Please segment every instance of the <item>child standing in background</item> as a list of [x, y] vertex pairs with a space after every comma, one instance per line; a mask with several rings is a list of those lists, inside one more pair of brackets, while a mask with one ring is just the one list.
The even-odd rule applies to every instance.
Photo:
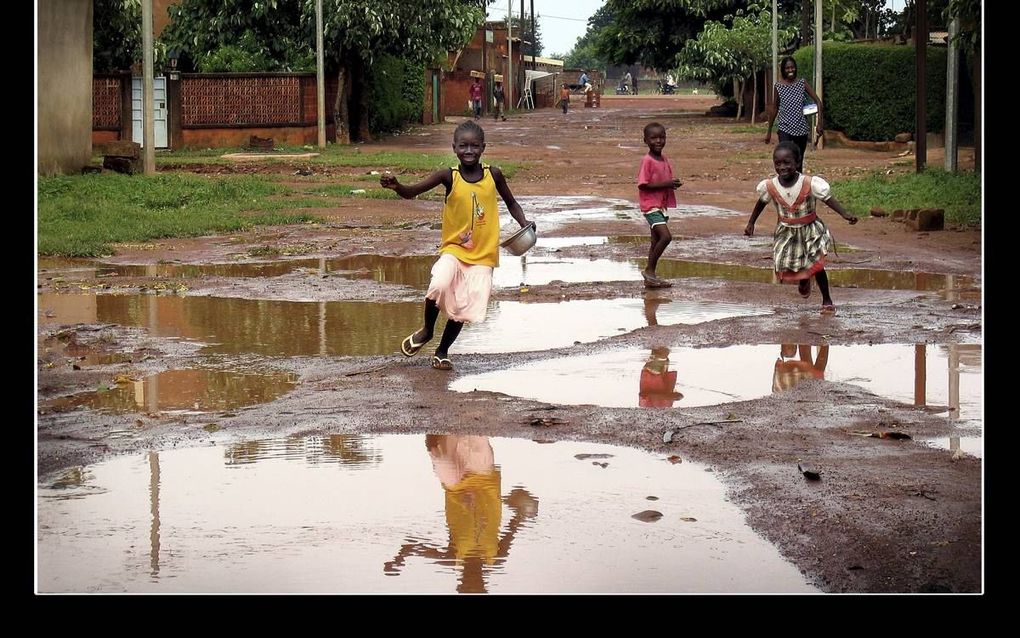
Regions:
[[651, 241], [647, 267], [642, 273], [646, 287], [653, 288], [671, 287], [673, 283], [656, 277], [657, 262], [673, 238], [666, 224], [669, 218], [666, 213], [669, 208], [676, 207], [675, 190], [681, 186], [682, 182], [674, 176], [670, 161], [661, 153], [666, 143], [666, 128], [659, 123], [653, 122], [644, 127], [644, 141], [648, 147], [648, 152], [642, 159], [637, 179], [640, 209], [650, 227]]

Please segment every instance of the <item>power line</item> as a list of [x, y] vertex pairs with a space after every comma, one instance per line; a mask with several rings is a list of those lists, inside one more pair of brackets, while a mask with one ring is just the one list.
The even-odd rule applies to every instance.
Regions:
[[537, 14], [537, 18], [550, 18], [575, 21], [586, 22], [589, 20], [586, 18], [572, 18], [568, 17], [556, 16], [545, 14]]

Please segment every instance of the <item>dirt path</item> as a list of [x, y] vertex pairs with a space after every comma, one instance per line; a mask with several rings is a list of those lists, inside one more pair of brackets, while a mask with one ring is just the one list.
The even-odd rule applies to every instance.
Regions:
[[[712, 466], [755, 528], [823, 590], [834, 592], [974, 592], [982, 590], [981, 459], [920, 444], [918, 438], [951, 436], [955, 429], [938, 407], [912, 406], [879, 397], [853, 384], [810, 380], [767, 398], [696, 408], [649, 410], [504, 401], [490, 392], [450, 393], [446, 384], [460, 376], [564, 356], [664, 344], [718, 348], [743, 344], [980, 344], [981, 233], [971, 228], [917, 234], [888, 219], [868, 218], [851, 227], [822, 210], [844, 252], [832, 259], [830, 271], [867, 269], [954, 275], [969, 283], [956, 293], [850, 285], [834, 288], [838, 316], [819, 316], [817, 293], [806, 303], [790, 287], [724, 277], [685, 276], [672, 288], [649, 293], [635, 281], [533, 284], [525, 297], [532, 302], [589, 299], [744, 302], [772, 310], [768, 317], [738, 317], [692, 325], [651, 325], [595, 342], [536, 352], [459, 355], [455, 372], [443, 375], [428, 368], [425, 357], [408, 360], [395, 354], [358, 357], [274, 357], [271, 366], [298, 374], [298, 388], [271, 403], [213, 417], [218, 430], [209, 432], [209, 414], [200, 419], [154, 414], [121, 416], [42, 409], [38, 419], [39, 466], [42, 474], [131, 451], [295, 434], [329, 433], [444, 432], [613, 443], [673, 454]], [[744, 124], [702, 115], [714, 101], [701, 95], [670, 98], [604, 97], [602, 109], [576, 109], [566, 116], [553, 108], [486, 123], [487, 162], [528, 161], [510, 183], [521, 199], [566, 196], [635, 201], [634, 175], [642, 153], [641, 128], [654, 119], [668, 126], [667, 152], [685, 184], [677, 195], [681, 203], [742, 211], [740, 215], [675, 215], [669, 223], [676, 240], [665, 253], [668, 258], [763, 269], [770, 266], [768, 246], [741, 236], [757, 181], [771, 172], [770, 148]], [[282, 253], [275, 261], [367, 254], [399, 256], [432, 254], [439, 203], [352, 199], [322, 213], [325, 223], [264, 229], [243, 234], [122, 247], [106, 263], [147, 265], [254, 262], [247, 249], [269, 246]], [[124, 374], [170, 370], [194, 364], [196, 347], [125, 326], [64, 326], [39, 324], [39, 401], [80, 391]], [[193, 276], [62, 274], [39, 273], [40, 292], [118, 294], [186, 285], [188, 295], [310, 301], [360, 300], [410, 301], [419, 295], [408, 287], [341, 278]], [[913, 164], [897, 153], [835, 148], [809, 154], [805, 166], [834, 182], [873, 170], [911, 171]], [[365, 153], [390, 149], [447, 152], [455, 123], [449, 122], [362, 147]], [[611, 218], [568, 223], [548, 231], [549, 236], [647, 235], [643, 221]], [[645, 243], [564, 247], [562, 256], [628, 260], [644, 256]], [[893, 430], [908, 433], [914, 440], [887, 440], [851, 434]], [[82, 356], [119, 353], [120, 362], [79, 366]], [[818, 467], [823, 480], [807, 481], [796, 469], [801, 461]], [[514, 288], [497, 290], [495, 300], [518, 300], [524, 294]], [[562, 420], [552, 427], [532, 426], [537, 414]], [[291, 166], [246, 167], [238, 170], [294, 172]], [[771, 227], [762, 216], [758, 231], [767, 236]]]

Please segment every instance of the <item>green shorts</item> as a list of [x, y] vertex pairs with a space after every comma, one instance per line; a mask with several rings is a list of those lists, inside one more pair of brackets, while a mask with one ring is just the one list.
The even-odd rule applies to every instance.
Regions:
[[664, 214], [664, 209], [659, 208], [655, 208], [643, 213], [644, 218], [648, 223], [650, 227], [660, 224], [664, 224], [668, 221], [669, 217]]

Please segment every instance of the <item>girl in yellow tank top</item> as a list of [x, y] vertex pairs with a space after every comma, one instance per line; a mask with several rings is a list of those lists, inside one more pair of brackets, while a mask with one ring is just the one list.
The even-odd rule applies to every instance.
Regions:
[[411, 199], [440, 185], [446, 188], [446, 199], [443, 211], [440, 256], [432, 269], [432, 276], [425, 298], [423, 327], [406, 337], [401, 344], [401, 352], [408, 357], [414, 356], [433, 336], [435, 323], [441, 309], [447, 316], [447, 322], [431, 363], [434, 369], [451, 370], [452, 366], [448, 351], [466, 322], [484, 321], [491, 289], [492, 269], [498, 265], [499, 221], [496, 193], [501, 196], [513, 218], [523, 227], [530, 224], [511, 192], [500, 168], [480, 164], [480, 160], [485, 148], [484, 131], [476, 122], [469, 120], [460, 124], [454, 132], [453, 149], [459, 161], [458, 167], [437, 170], [417, 184], [403, 185], [391, 174], [381, 175], [380, 184], [406, 199]]

